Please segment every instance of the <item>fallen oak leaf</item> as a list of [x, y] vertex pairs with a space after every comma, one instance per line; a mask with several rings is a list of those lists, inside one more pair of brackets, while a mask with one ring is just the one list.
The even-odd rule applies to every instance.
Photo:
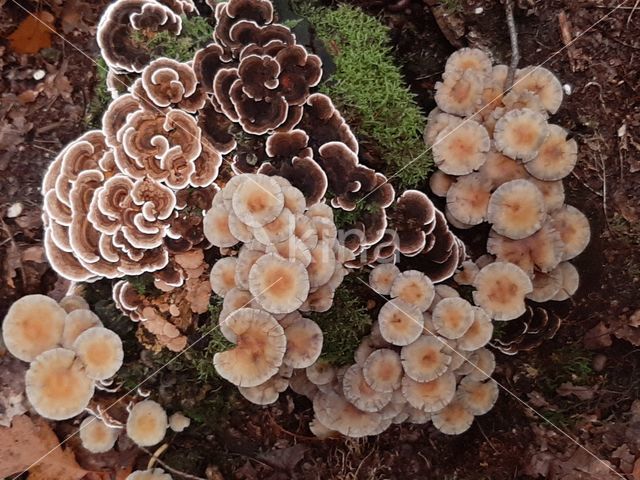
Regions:
[[51, 47], [51, 37], [54, 20], [54, 16], [49, 11], [41, 11], [33, 15], [29, 15], [23, 20], [9, 37], [10, 45], [15, 52], [25, 54], [34, 54], [45, 48]]

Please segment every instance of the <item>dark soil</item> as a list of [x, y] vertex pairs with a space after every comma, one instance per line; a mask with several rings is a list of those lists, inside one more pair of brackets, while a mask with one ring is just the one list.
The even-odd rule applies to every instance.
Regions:
[[[312, 412], [309, 402], [287, 392], [275, 406], [260, 408], [248, 405], [229, 393], [224, 416], [216, 420], [217, 428], [206, 435], [200, 430], [172, 437], [169, 452], [162, 457], [169, 464], [201, 476], [208, 465], [208, 478], [218, 478], [214, 464], [226, 479], [313, 479], [426, 478], [471, 480], [529, 478], [524, 473], [535, 449], [536, 425], [544, 424], [541, 414], [580, 441], [588, 442], [593, 452], [617, 466], [607, 443], [588, 437], [588, 423], [620, 420], [640, 393], [640, 357], [629, 341], [612, 337], [612, 344], [584, 343], [584, 335], [602, 322], [604, 339], [640, 307], [638, 284], [640, 280], [640, 196], [640, 11], [632, 11], [633, 1], [603, 20], [564, 51], [558, 15], [565, 12], [573, 39], [614, 9], [592, 2], [521, 0], [516, 11], [522, 66], [543, 63], [572, 89], [553, 121], [569, 129], [579, 144], [579, 164], [566, 186], [568, 202], [586, 212], [592, 224], [592, 244], [576, 262], [582, 278], [582, 287], [572, 301], [550, 307], [565, 319], [556, 337], [535, 350], [511, 357], [499, 354], [497, 379], [517, 397], [536, 407], [536, 413], [505, 391], [493, 411], [478, 419], [470, 431], [458, 437], [448, 437], [421, 426], [394, 426], [378, 437], [364, 440], [331, 440], [322, 442], [312, 437], [306, 426]], [[39, 187], [45, 168], [61, 147], [86, 129], [85, 120], [96, 77], [93, 62], [57, 37], [52, 38], [52, 48], [34, 55], [12, 53], [6, 40], [0, 40], [1, 93], [0, 122], [0, 216], [0, 263], [4, 269], [0, 289], [0, 316], [14, 298], [26, 293], [50, 291], [56, 284], [55, 276], [44, 263], [24, 254], [30, 247], [41, 247]], [[425, 114], [434, 106], [433, 89], [448, 55], [459, 45], [488, 47], [498, 60], [508, 64], [510, 53], [503, 7], [499, 2], [447, 0], [450, 9], [438, 25], [427, 0], [402, 0], [392, 5], [384, 0], [350, 0], [389, 24], [399, 60]], [[106, 1], [93, 1], [83, 17], [81, 28], [73, 28], [64, 35], [91, 57], [97, 56], [93, 27]], [[40, 92], [32, 102], [27, 91], [38, 88], [32, 74], [42, 68], [49, 76], [64, 73], [70, 85], [57, 94], [55, 89]], [[6, 38], [26, 14], [9, 0], [0, 11], [0, 37]], [[560, 395], [556, 390], [563, 381], [595, 391], [589, 399]], [[55, 2], [56, 28], [61, 29], [65, 6], [78, 1]], [[9, 219], [8, 208], [18, 201], [23, 207], [21, 214]], [[605, 356], [605, 366], [598, 371], [591, 365], [596, 354]], [[24, 4], [32, 11], [48, 7], [48, 2]], [[460, 233], [467, 240], [480, 233]], [[452, 31], [465, 34], [456, 40]], [[574, 448], [569, 441], [562, 448]]]

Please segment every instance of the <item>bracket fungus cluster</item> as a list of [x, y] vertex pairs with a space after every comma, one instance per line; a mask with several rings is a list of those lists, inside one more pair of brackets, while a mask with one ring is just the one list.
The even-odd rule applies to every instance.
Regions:
[[94, 394], [94, 390], [115, 375], [123, 363], [123, 350], [121, 338], [112, 331], [103, 327], [100, 319], [80, 302], [72, 300], [63, 303], [67, 310], [50, 297], [36, 294], [25, 296], [12, 304], [2, 323], [2, 337], [8, 351], [18, 359], [31, 363], [25, 377], [27, 398], [37, 413], [46, 418], [60, 420], [71, 418], [84, 411]]
[[[431, 189], [437, 195], [446, 198], [446, 216], [455, 227], [465, 229], [487, 222], [492, 226], [486, 249], [499, 262], [515, 265], [528, 276], [532, 283], [526, 297], [535, 302], [566, 299], [575, 293], [577, 286], [577, 272], [567, 262], [581, 253], [590, 242], [590, 227], [585, 215], [573, 206], [565, 204], [563, 178], [570, 174], [577, 161], [577, 144], [562, 127], [549, 123], [549, 116], [557, 112], [562, 102], [563, 92], [560, 82], [551, 72], [541, 67], [529, 67], [517, 70], [512, 88], [506, 85], [508, 66], [494, 65], [482, 50], [465, 48], [456, 52], [448, 59], [442, 79], [436, 86], [437, 108], [431, 112], [424, 140], [433, 149], [434, 159], [439, 169], [431, 178]], [[500, 269], [510, 268], [509, 278], [515, 279], [515, 271], [506, 265]], [[522, 304], [519, 315], [525, 312]]]

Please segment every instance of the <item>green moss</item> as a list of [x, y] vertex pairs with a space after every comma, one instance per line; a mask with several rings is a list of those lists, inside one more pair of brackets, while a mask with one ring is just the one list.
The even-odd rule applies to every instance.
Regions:
[[323, 346], [323, 351], [320, 358], [336, 366], [340, 366], [352, 363], [354, 353], [363, 337], [369, 332], [373, 321], [366, 308], [366, 301], [354, 293], [354, 286], [357, 286], [355, 277], [345, 277], [344, 283], [336, 290], [332, 308], [326, 312], [309, 314], [309, 317], [318, 323], [323, 332], [324, 339]]
[[386, 175], [393, 178], [392, 182], [403, 188], [415, 187], [426, 178], [433, 164], [430, 154], [426, 152], [422, 137], [425, 119], [403, 79], [400, 68], [395, 64], [388, 31], [378, 20], [351, 6], [342, 5], [335, 9], [313, 7], [306, 3], [298, 3], [296, 7], [300, 14], [308, 18], [314, 26], [317, 36], [323, 41], [335, 61], [336, 69], [332, 76], [320, 86], [320, 91], [330, 96], [346, 118], [365, 147], [380, 155], [387, 166]]
[[579, 346], [571, 345], [560, 350], [553, 352], [544, 362], [540, 367], [540, 377], [542, 382], [543, 392], [551, 394], [555, 394], [556, 390], [562, 384], [567, 382], [577, 386], [586, 386], [595, 383], [595, 373], [592, 366], [593, 357], [593, 353], [586, 350]]
[[111, 95], [106, 86], [106, 80], [108, 69], [106, 63], [102, 57], [96, 58], [96, 80], [93, 97], [87, 110], [87, 114], [84, 122], [91, 128], [101, 129], [101, 125], [102, 115], [112, 100]]
[[199, 16], [190, 17], [182, 16], [182, 31], [178, 37], [168, 32], [161, 32], [154, 34], [148, 40], [141, 31], [134, 32], [134, 39], [146, 44], [146, 46], [153, 56], [165, 56], [180, 61], [185, 62], [192, 59], [196, 51], [212, 41], [213, 28], [209, 23], [205, 17]]

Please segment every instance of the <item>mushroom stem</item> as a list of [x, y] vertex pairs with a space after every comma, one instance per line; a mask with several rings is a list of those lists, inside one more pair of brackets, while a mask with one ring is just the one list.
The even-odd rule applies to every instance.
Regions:
[[154, 454], [146, 448], [139, 446], [137, 447], [151, 457], [149, 464], [153, 466], [152, 461], [159, 464], [165, 469], [175, 475], [177, 475], [190, 480], [208, 480], [205, 478], [189, 474], [181, 471], [169, 466], [164, 462], [157, 457], [164, 452], [169, 445], [164, 443]]
[[513, 10], [513, 0], [505, 0], [505, 13], [510, 37], [511, 49], [511, 60], [505, 85], [505, 91], [510, 90], [513, 85], [515, 74], [520, 58], [518, 43], [518, 39]]

